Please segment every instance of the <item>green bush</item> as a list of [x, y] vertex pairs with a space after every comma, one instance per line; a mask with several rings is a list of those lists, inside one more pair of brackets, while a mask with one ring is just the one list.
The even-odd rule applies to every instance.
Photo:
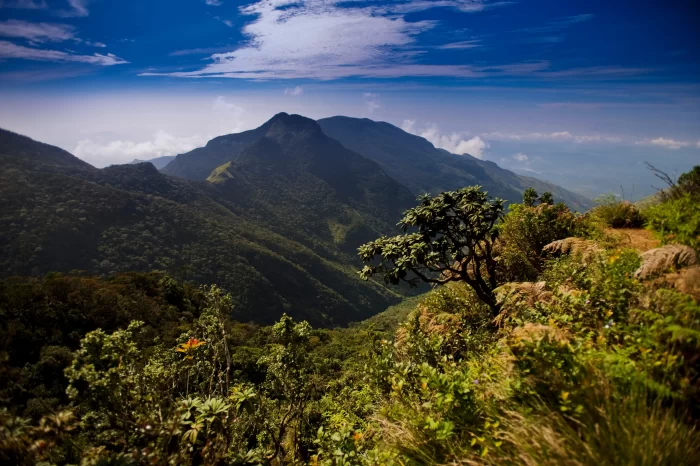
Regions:
[[627, 201], [620, 201], [614, 194], [606, 194], [595, 199], [596, 206], [592, 210], [592, 215], [596, 217], [612, 228], [638, 228], [644, 225], [644, 217], [638, 208], [633, 204]]
[[648, 218], [647, 227], [660, 239], [663, 244], [678, 243], [687, 245], [697, 250], [700, 248], [700, 210], [697, 199], [686, 193], [680, 197], [652, 207], [645, 212]]
[[577, 235], [583, 224], [583, 217], [578, 217], [563, 204], [552, 205], [543, 203], [535, 207], [524, 204], [511, 204], [508, 213], [498, 226], [499, 238], [498, 276], [501, 282], [524, 281], [534, 279], [542, 268], [543, 260], [541, 253], [543, 247], [553, 241]]

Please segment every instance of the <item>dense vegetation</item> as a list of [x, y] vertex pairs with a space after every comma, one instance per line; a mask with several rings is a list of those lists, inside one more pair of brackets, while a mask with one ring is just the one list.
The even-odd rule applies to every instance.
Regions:
[[[298, 182], [284, 192], [301, 203], [299, 209], [267, 202], [271, 196], [257, 196], [261, 201], [249, 204], [246, 195], [236, 199], [209, 186], [162, 175], [150, 164], [123, 165], [97, 170], [64, 151], [6, 131], [0, 132], [0, 277], [80, 270], [104, 277], [121, 272], [162, 270], [179, 279], [219, 285], [233, 294], [238, 320], [272, 323], [284, 312], [317, 325], [344, 324], [371, 316], [399, 299], [397, 294], [373, 282], [364, 283], [355, 275], [350, 266], [359, 261], [349, 257], [347, 244], [358, 246], [364, 241], [390, 229], [391, 224], [371, 214], [385, 208], [385, 212], [401, 212], [401, 196], [382, 205], [382, 191], [361, 186], [378, 196], [368, 199], [375, 204], [375, 211], [367, 210], [359, 220], [349, 215], [343, 220], [343, 212], [354, 209], [319, 180], [313, 185], [323, 196], [312, 197]], [[319, 219], [310, 215], [323, 209], [323, 202], [335, 210], [336, 216]], [[317, 230], [302, 240], [305, 230], [297, 225], [310, 225]], [[316, 202], [303, 209], [304, 195]], [[343, 236], [347, 241], [334, 242], [333, 236]], [[352, 224], [365, 226], [352, 230]]]
[[[595, 214], [578, 216], [544, 196], [531, 196], [504, 213], [476, 187], [426, 198], [405, 216], [406, 235], [364, 247], [366, 260], [378, 253], [389, 261], [381, 271], [391, 274], [416, 268], [426, 279], [446, 277], [438, 265], [462, 265], [471, 246], [496, 264], [469, 270], [420, 297], [347, 329], [323, 330], [286, 316], [270, 327], [235, 322], [235, 298], [215, 286], [196, 288], [160, 274], [119, 274], [108, 280], [56, 275], [34, 280], [7, 279], [0, 288], [2, 335], [3, 410], [0, 414], [0, 460], [6, 464], [150, 464], [469, 465], [473, 464], [576, 465], [687, 465], [700, 463], [700, 435], [695, 428], [700, 417], [700, 317], [697, 250], [688, 245], [685, 223], [659, 230], [653, 221], [647, 226], [672, 245], [646, 252], [624, 247]], [[478, 296], [477, 270], [487, 282], [494, 278], [495, 306]], [[660, 213], [675, 210], [675, 196], [653, 207]], [[687, 185], [681, 197], [697, 204], [700, 192]], [[446, 235], [462, 235], [445, 242]]]

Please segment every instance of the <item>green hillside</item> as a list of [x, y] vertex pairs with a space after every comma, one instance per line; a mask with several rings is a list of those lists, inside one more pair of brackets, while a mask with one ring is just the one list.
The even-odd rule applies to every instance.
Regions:
[[122, 165], [98, 170], [61, 150], [6, 131], [0, 131], [0, 246], [0, 274], [5, 277], [13, 275], [38, 275], [55, 271], [81, 270], [104, 276], [123, 271], [164, 270], [179, 278], [202, 283], [216, 283], [235, 294], [235, 318], [245, 321], [271, 322], [285, 312], [321, 325], [341, 324], [371, 316], [396, 299], [396, 294], [378, 285], [361, 281], [354, 270], [328, 251], [323, 257], [308, 247], [263, 227], [262, 223], [242, 215], [213, 188], [162, 175], [150, 164]]
[[388, 123], [340, 116], [318, 120], [319, 124], [325, 133], [347, 147], [380, 164], [387, 173], [416, 194], [429, 193], [434, 194], [471, 185], [480, 185], [492, 195], [509, 201], [516, 202], [521, 199], [523, 191], [529, 187], [533, 187], [539, 192], [551, 192], [557, 202], [562, 201], [578, 211], [584, 211], [591, 207], [591, 202], [587, 198], [550, 183], [528, 177], [524, 177], [503, 169], [493, 162], [480, 160], [468, 155], [456, 155], [435, 147], [424, 138], [410, 134]]

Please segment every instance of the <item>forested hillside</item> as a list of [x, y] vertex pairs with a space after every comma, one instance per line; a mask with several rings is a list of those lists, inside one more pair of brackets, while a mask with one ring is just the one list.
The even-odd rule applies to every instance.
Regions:
[[[396, 294], [377, 284], [360, 281], [341, 252], [319, 244], [314, 250], [264, 227], [265, 221], [246, 213], [206, 184], [195, 184], [160, 174], [151, 164], [122, 165], [98, 170], [61, 150], [3, 130], [0, 134], [0, 225], [0, 264], [2, 277], [78, 270], [105, 276], [124, 271], [164, 270], [182, 279], [203, 283], [216, 283], [235, 294], [237, 319], [271, 323], [284, 312], [323, 325], [340, 324], [358, 320], [374, 314], [396, 299]], [[295, 212], [277, 211], [279, 215], [294, 218]]]

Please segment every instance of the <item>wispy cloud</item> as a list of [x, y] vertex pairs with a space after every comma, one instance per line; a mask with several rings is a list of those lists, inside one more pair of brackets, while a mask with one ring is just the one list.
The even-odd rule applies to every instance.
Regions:
[[529, 159], [529, 157], [525, 154], [521, 152], [520, 152], [513, 155], [512, 156], [513, 159], [519, 162], [527, 162]]
[[210, 6], [220, 6], [223, 4], [221, 0], [205, 0], [205, 3]]
[[231, 28], [234, 26], [233, 22], [229, 20], [220, 18], [219, 16], [215, 16], [214, 18], [222, 23], [228, 27]]
[[304, 89], [299, 86], [297, 86], [293, 88], [286, 88], [284, 91], [284, 95], [296, 96], [300, 96], [304, 93]]
[[479, 39], [473, 39], [475, 40], [469, 40], [449, 43], [442, 45], [438, 46], [437, 49], [449, 50], [470, 49], [480, 47], [482, 46]]
[[220, 46], [216, 47], [197, 48], [177, 50], [170, 53], [169, 56], [176, 56], [199, 55], [207, 55], [224, 52], [231, 49], [231, 46]]
[[0, 8], [28, 9], [35, 10], [40, 9], [44, 9], [49, 8], [45, 0], [0, 0]]
[[485, 150], [489, 148], [489, 144], [478, 136], [470, 137], [464, 133], [442, 133], [437, 124], [428, 124], [422, 129], [417, 129], [415, 120], [404, 120], [401, 128], [405, 131], [422, 137], [430, 142], [436, 147], [441, 148], [449, 152], [460, 155], [467, 154], [477, 158], [483, 158], [485, 154]]
[[558, 31], [572, 26], [581, 23], [594, 19], [594, 14], [581, 14], [579, 15], [563, 17], [553, 21], [548, 22], [547, 24], [540, 26], [530, 27], [518, 29], [521, 32], [530, 32], [534, 33], [541, 32], [547, 32]]
[[[512, 1], [474, 0], [394, 0], [394, 2], [381, 8], [384, 11], [390, 13], [411, 13], [426, 10], [433, 8], [452, 8], [464, 12], [479, 12], [488, 9], [506, 5], [513, 3]], [[364, 0], [356, 0], [361, 2]]]
[[212, 108], [215, 112], [219, 112], [228, 114], [229, 116], [238, 117], [242, 115], [246, 111], [241, 107], [232, 102], [228, 102], [224, 96], [218, 96], [213, 103]]
[[380, 94], [367, 92], [363, 94], [363, 101], [365, 105], [367, 113], [372, 114], [378, 109], [381, 108], [380, 99]]
[[109, 66], [129, 63], [128, 62], [110, 53], [104, 54], [83, 55], [55, 50], [40, 49], [22, 46], [6, 41], [0, 41], [0, 59], [21, 59], [34, 61], [57, 62], [72, 62], [85, 63], [104, 66]]
[[65, 17], [86, 17], [89, 15], [89, 11], [86, 6], [92, 1], [90, 0], [68, 0], [69, 9], [60, 10], [56, 13], [60, 16]]
[[5, 37], [25, 39], [36, 43], [47, 42], [57, 42], [76, 39], [75, 27], [67, 24], [51, 23], [35, 23], [19, 20], [11, 20], [0, 21], [0, 36]]
[[573, 134], [568, 131], [558, 131], [554, 132], [507, 133], [503, 132], [497, 132], [483, 133], [482, 136], [488, 139], [495, 140], [513, 141], [534, 142], [545, 142], [550, 141], [557, 142], [571, 142], [579, 144], [590, 143], [618, 143], [623, 142], [622, 138], [615, 136], [593, 135], [587, 135]]

